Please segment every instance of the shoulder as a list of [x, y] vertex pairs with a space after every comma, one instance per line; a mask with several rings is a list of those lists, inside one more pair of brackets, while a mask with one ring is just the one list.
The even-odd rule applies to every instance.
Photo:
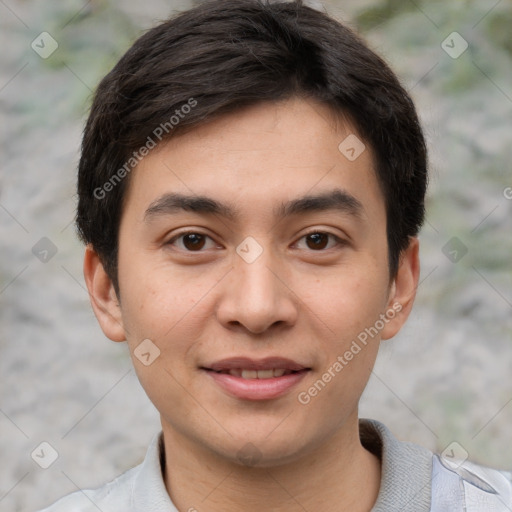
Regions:
[[416, 512], [512, 512], [512, 472], [494, 469], [465, 460], [457, 459], [455, 453], [440, 455], [413, 443], [401, 441], [395, 438], [385, 425], [375, 420], [360, 419], [360, 431], [362, 444], [381, 459], [381, 487], [377, 501], [372, 512], [384, 512], [409, 510], [412, 502]]
[[134, 482], [142, 465], [138, 465], [102, 486], [95, 489], [85, 489], [74, 492], [63, 497], [50, 506], [38, 512], [98, 512], [98, 508], [104, 512], [129, 512], [131, 509], [131, 498]]
[[99, 512], [128, 512], [148, 510], [171, 512], [177, 512], [167, 492], [163, 478], [163, 469], [165, 465], [165, 456], [162, 432], [155, 434], [147, 450], [146, 455], [142, 463], [128, 470], [110, 482], [95, 489], [80, 490], [62, 498], [49, 507], [38, 512]]
[[509, 512], [512, 508], [512, 472], [499, 470], [480, 465], [467, 460], [463, 461], [451, 460], [436, 454], [433, 458], [432, 479], [432, 512], [441, 512], [455, 510], [463, 510], [469, 512], [482, 512], [486, 511], [503, 512]]

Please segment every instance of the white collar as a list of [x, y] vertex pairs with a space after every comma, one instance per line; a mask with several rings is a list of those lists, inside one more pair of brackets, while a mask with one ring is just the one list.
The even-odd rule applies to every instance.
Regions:
[[[426, 512], [430, 511], [431, 495], [432, 452], [416, 444], [398, 441], [385, 425], [375, 420], [359, 419], [360, 433], [363, 445], [382, 459], [381, 483], [377, 501], [371, 512], [393, 512], [413, 509], [417, 512]], [[160, 432], [153, 437], [144, 460], [133, 482], [131, 503], [136, 511], [157, 512], [178, 512], [171, 500], [165, 486], [163, 471], [165, 467], [165, 455], [163, 439], [163, 433]]]

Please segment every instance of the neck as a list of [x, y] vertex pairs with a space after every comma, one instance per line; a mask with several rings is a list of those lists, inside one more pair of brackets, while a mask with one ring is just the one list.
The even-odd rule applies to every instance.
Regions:
[[177, 432], [168, 425], [163, 424], [166, 457], [165, 482], [169, 495], [178, 509], [183, 511], [236, 512], [242, 511], [253, 512], [271, 509], [276, 512], [303, 512], [307, 510], [321, 510], [325, 512], [370, 512], [377, 498], [380, 485], [380, 460], [364, 448], [360, 443], [357, 410], [356, 415], [333, 435], [309, 453], [283, 465], [257, 468], [240, 465], [198, 445], [189, 438]]

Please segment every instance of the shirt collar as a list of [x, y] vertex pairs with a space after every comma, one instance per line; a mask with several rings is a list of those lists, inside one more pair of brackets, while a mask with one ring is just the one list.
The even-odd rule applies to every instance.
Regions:
[[140, 470], [136, 475], [132, 491], [132, 498], [133, 510], [137, 511], [154, 512], [179, 512], [172, 502], [166, 488], [164, 480], [165, 456], [163, 437], [163, 432], [161, 431], [154, 436], [149, 446], [144, 460], [141, 465]]
[[[370, 451], [381, 459], [381, 480], [378, 498], [371, 512], [398, 512], [413, 509], [417, 512], [430, 512], [431, 496], [432, 452], [416, 444], [398, 441], [385, 425], [375, 420], [359, 419], [361, 443]], [[178, 512], [171, 500], [165, 486], [164, 478], [165, 456], [163, 433], [159, 432], [152, 439], [145, 458], [135, 479], [132, 491], [132, 502], [135, 511], [143, 510], [147, 512]]]
[[431, 480], [433, 455], [431, 451], [421, 446], [408, 442], [404, 442], [397, 440], [385, 425], [375, 420], [365, 419], [359, 419], [361, 443], [370, 451], [381, 459], [381, 477], [380, 488], [377, 500], [371, 512], [401, 512], [412, 509], [416, 512], [429, 512], [431, 503]]

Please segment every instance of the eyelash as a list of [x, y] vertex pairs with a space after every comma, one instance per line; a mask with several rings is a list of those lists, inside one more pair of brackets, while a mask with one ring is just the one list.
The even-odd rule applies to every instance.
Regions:
[[[306, 233], [299, 238], [299, 241], [306, 238], [311, 235], [315, 234], [319, 234], [326, 235], [330, 237], [335, 240], [337, 246], [343, 246], [347, 244], [347, 242], [339, 237], [330, 232], [326, 231], [317, 230], [313, 230]], [[193, 234], [202, 236], [213, 240], [210, 236], [206, 234], [199, 231], [188, 231], [186, 232], [180, 233], [171, 238], [165, 245], [173, 245], [175, 241], [185, 236]], [[318, 249], [320, 250], [309, 249], [313, 252], [325, 252], [335, 247], [331, 247], [327, 249]], [[204, 250], [192, 251], [185, 249], [185, 252], [192, 253], [200, 253]]]

